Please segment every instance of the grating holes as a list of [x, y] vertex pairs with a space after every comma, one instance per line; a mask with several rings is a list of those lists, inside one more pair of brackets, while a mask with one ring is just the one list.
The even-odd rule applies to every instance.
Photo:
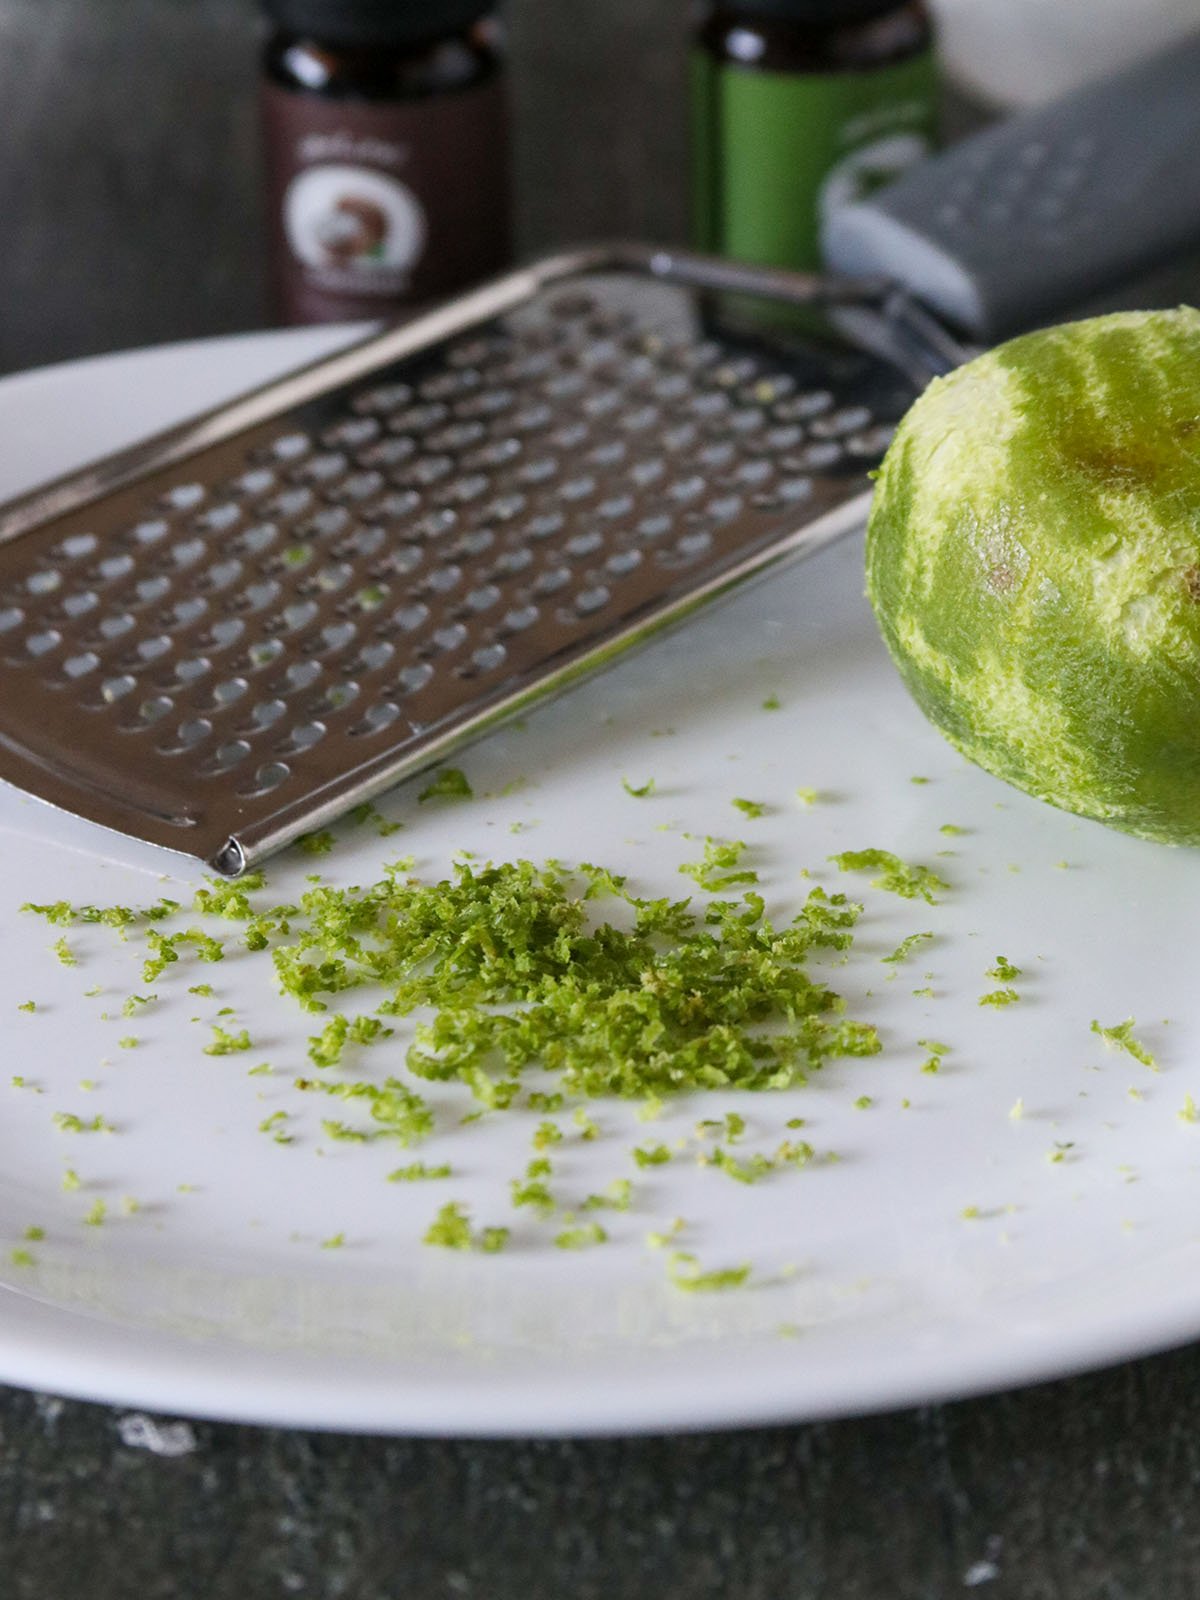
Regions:
[[492, 529], [482, 528], [464, 533], [455, 543], [449, 552], [453, 557], [476, 556], [484, 553], [494, 545], [496, 536]]
[[242, 591], [241, 603], [245, 609], [260, 611], [273, 602], [280, 594], [280, 584], [273, 579], [252, 583]]
[[241, 516], [240, 508], [233, 502], [226, 501], [210, 508], [197, 517], [192, 525], [195, 530], [202, 533], [224, 532], [235, 524]]
[[260, 670], [276, 661], [283, 653], [285, 647], [280, 639], [268, 639], [254, 642], [245, 653], [245, 662], [251, 670]]
[[880, 424], [845, 440], [844, 447], [848, 454], [859, 459], [872, 459], [883, 455], [890, 444], [895, 431], [894, 424]]
[[359, 417], [336, 425], [326, 430], [321, 439], [322, 444], [329, 449], [344, 447], [354, 449], [368, 444], [377, 437], [380, 431], [380, 425], [377, 419], [370, 417]]
[[170, 579], [165, 574], [141, 580], [134, 586], [138, 604], [151, 604], [163, 598], [171, 587]]
[[395, 653], [395, 647], [391, 642], [384, 640], [372, 642], [363, 647], [351, 669], [356, 672], [369, 672], [377, 670], [388, 662]]
[[776, 486], [775, 492], [782, 504], [795, 504], [809, 498], [813, 491], [812, 479], [805, 477], [782, 479]]
[[424, 662], [407, 665], [398, 675], [397, 682], [400, 689], [407, 693], [415, 693], [428, 684], [434, 674], [432, 666]]
[[227, 648], [238, 641], [245, 632], [245, 622], [236, 618], [223, 618], [214, 623], [205, 642], [218, 649]]
[[650, 405], [637, 407], [625, 413], [619, 420], [619, 425], [623, 431], [633, 434], [649, 431], [658, 423], [661, 413], [658, 407]]
[[688, 477], [677, 480], [669, 486], [667, 492], [671, 500], [681, 503], [693, 501], [703, 495], [707, 487], [706, 481], [702, 476], [693, 475]]
[[449, 593], [458, 585], [462, 578], [462, 569], [456, 565], [449, 564], [436, 569], [428, 575], [426, 582], [428, 588], [437, 594], [442, 595]]
[[554, 567], [545, 570], [539, 574], [533, 585], [533, 592], [540, 596], [547, 596], [556, 593], [568, 584], [571, 580], [571, 573], [569, 568], [563, 567]]
[[543, 403], [539, 403], [526, 406], [516, 413], [509, 423], [516, 433], [533, 433], [549, 425], [554, 414], [551, 408]]
[[0, 608], [0, 633], [7, 633], [20, 625], [25, 619], [25, 612], [19, 607], [12, 605]]
[[213, 725], [209, 719], [195, 716], [180, 723], [175, 734], [176, 748], [181, 751], [194, 748], [210, 736], [213, 730]]
[[101, 620], [98, 630], [101, 636], [107, 640], [114, 640], [121, 637], [135, 626], [135, 620], [132, 615], [126, 612], [111, 615]]
[[828, 470], [839, 463], [843, 457], [843, 448], [838, 442], [831, 441], [815, 442], [805, 446], [798, 451], [781, 458], [781, 464], [789, 471], [807, 472]]
[[153, 726], [174, 709], [174, 702], [169, 696], [160, 694], [143, 700], [136, 711], [136, 723], [144, 727]]
[[274, 486], [276, 479], [274, 472], [265, 467], [258, 467], [251, 470], [234, 480], [230, 487], [230, 491], [249, 497], [259, 496]]
[[566, 552], [572, 556], [581, 557], [592, 553], [601, 547], [603, 543], [603, 538], [598, 532], [588, 531], [573, 536], [566, 544]]
[[736, 518], [743, 509], [744, 503], [742, 497], [736, 494], [726, 494], [718, 497], [709, 502], [705, 508], [706, 514], [719, 524], [731, 521]]
[[[57, 559], [75, 560], [91, 554], [97, 547], [96, 535], [89, 533], [82, 533], [69, 536], [63, 540], [53, 553]], [[161, 524], [165, 532], [166, 523]]]
[[257, 556], [269, 548], [277, 539], [279, 531], [274, 523], [259, 523], [244, 531], [233, 544], [233, 549], [247, 556]]
[[486, 436], [485, 424], [477, 420], [471, 421], [457, 421], [429, 435], [426, 441], [428, 447], [437, 451], [458, 452], [468, 449]]
[[614, 577], [624, 576], [636, 569], [641, 563], [643, 558], [641, 552], [637, 550], [625, 550], [614, 553], [605, 563], [605, 570]]
[[242, 562], [235, 558], [229, 558], [210, 567], [197, 582], [210, 589], [217, 590], [226, 588], [237, 579], [243, 569]]
[[852, 433], [856, 433], [869, 426], [873, 419], [871, 411], [866, 406], [853, 406], [842, 408], [819, 418], [811, 424], [811, 434], [816, 439], [828, 439], [839, 438]]
[[[60, 587], [62, 580], [61, 574], [55, 569], [50, 568], [33, 573], [27, 580], [26, 587], [30, 593], [39, 596], [51, 593]], [[129, 560], [129, 564], [133, 565], [130, 558], [120, 558]]]
[[648, 541], [655, 541], [670, 532], [673, 526], [673, 521], [671, 517], [665, 514], [656, 514], [643, 519], [636, 525], [636, 532], [639, 537]]
[[316, 586], [321, 592], [332, 593], [341, 590], [353, 575], [353, 569], [348, 563], [331, 563], [324, 566], [316, 576]]
[[294, 663], [287, 668], [284, 677], [287, 692], [293, 692], [311, 687], [321, 675], [323, 669], [319, 663], [311, 660]]
[[315, 538], [331, 538], [343, 532], [350, 526], [352, 520], [350, 514], [343, 506], [326, 507], [316, 514], [303, 525], [295, 530], [298, 537], [306, 539]]
[[491, 480], [485, 473], [472, 473], [455, 480], [443, 488], [435, 498], [442, 504], [454, 503], [467, 504], [480, 498], [489, 491]]
[[114, 704], [129, 694], [136, 686], [136, 681], [129, 673], [107, 678], [102, 684], [100, 690], [101, 698], [105, 703]]
[[[363, 587], [353, 597], [353, 606], [366, 614], [379, 609], [388, 599], [390, 591], [386, 584], [376, 582]], [[339, 612], [343, 614], [348, 607], [344, 605], [339, 608]]]
[[389, 428], [399, 432], [426, 432], [446, 420], [450, 413], [446, 405], [439, 402], [432, 402], [412, 406], [392, 416], [389, 421]]
[[350, 735], [358, 737], [368, 736], [382, 732], [394, 722], [400, 714], [400, 709], [395, 703], [388, 701], [381, 701], [370, 707], [361, 719], [348, 730]]
[[581, 423], [563, 425], [550, 435], [550, 441], [553, 446], [559, 449], [570, 451], [576, 450], [584, 444], [590, 435], [587, 426]]
[[473, 652], [470, 659], [473, 667], [480, 673], [488, 673], [496, 670], [506, 662], [508, 652], [502, 643], [492, 643], [481, 647]]
[[502, 552], [495, 564], [495, 574], [501, 576], [514, 575], [528, 568], [532, 562], [532, 553], [527, 547], [518, 547]]
[[360, 691], [358, 683], [349, 679], [332, 685], [315, 705], [307, 708], [314, 717], [341, 712], [356, 700]]
[[683, 374], [665, 374], [652, 387], [652, 392], [656, 398], [669, 401], [679, 399], [687, 394], [690, 386], [689, 381]]
[[318, 608], [315, 602], [308, 600], [299, 600], [289, 604], [282, 612], [282, 621], [288, 630], [294, 632], [308, 625], [317, 613]]
[[207, 775], [219, 775], [231, 771], [249, 756], [252, 747], [244, 740], [236, 739], [222, 744], [202, 766], [200, 770]]
[[280, 755], [296, 754], [313, 747], [325, 736], [326, 730], [325, 725], [318, 721], [309, 721], [297, 725], [276, 748]]
[[310, 508], [315, 501], [311, 490], [302, 486], [285, 490], [271, 500], [264, 508], [269, 515], [284, 518], [292, 518], [297, 517]]
[[360, 413], [388, 413], [411, 401], [413, 391], [408, 384], [398, 383], [380, 385], [357, 396], [352, 403], [353, 409]]
[[411, 574], [421, 566], [424, 560], [424, 552], [418, 545], [402, 544], [393, 549], [379, 565], [377, 570], [381, 573], [388, 573], [403, 577]]
[[625, 457], [627, 453], [627, 447], [623, 441], [616, 440], [602, 442], [588, 453], [587, 459], [591, 464], [601, 467], [611, 467], [620, 463]]
[[609, 415], [620, 406], [623, 398], [620, 390], [606, 389], [589, 396], [582, 402], [582, 409], [585, 415], [592, 418], [603, 417]]
[[182, 511], [191, 510], [200, 504], [205, 498], [205, 491], [202, 485], [195, 483], [185, 483], [174, 487], [163, 496], [163, 505], [171, 510]]
[[159, 659], [171, 649], [171, 641], [168, 635], [159, 635], [140, 641], [136, 648], [136, 654], [138, 659], [145, 663], [150, 663]]
[[735, 447], [727, 441], [716, 441], [705, 446], [699, 453], [698, 460], [700, 464], [712, 471], [727, 466], [735, 457]]
[[505, 437], [490, 442], [463, 458], [463, 465], [473, 470], [479, 468], [497, 468], [509, 464], [521, 454], [522, 447], [520, 441], [513, 437]]
[[687, 409], [692, 415], [705, 419], [724, 415], [732, 409], [732, 404], [727, 394], [717, 391], [705, 391], [695, 396], [689, 401]]
[[29, 654], [35, 657], [40, 657], [49, 653], [62, 643], [62, 635], [55, 629], [43, 629], [28, 636], [26, 640], [26, 648]]
[[596, 491], [596, 480], [588, 474], [566, 480], [558, 490], [559, 497], [570, 503], [578, 502], [588, 497]]
[[388, 467], [395, 466], [411, 458], [416, 452], [416, 444], [412, 439], [404, 436], [392, 436], [383, 439], [361, 452], [357, 459], [363, 467]]
[[372, 526], [359, 529], [331, 548], [331, 554], [337, 559], [346, 559], [354, 556], [363, 557], [374, 555], [385, 542], [387, 535], [382, 527]]
[[664, 475], [666, 469], [664, 461], [653, 458], [636, 463], [630, 471], [629, 477], [637, 487], [645, 488], [657, 481]]
[[272, 761], [260, 765], [247, 785], [238, 790], [239, 796], [246, 798], [256, 798], [266, 795], [281, 785], [290, 775], [290, 769], [285, 762]]
[[218, 711], [236, 703], [246, 692], [249, 686], [245, 678], [237, 677], [224, 680], [214, 686], [211, 695], [211, 702]]
[[382, 517], [399, 521], [412, 515], [421, 505], [421, 497], [415, 490], [406, 490], [402, 492], [390, 494], [383, 499], [374, 510]]
[[436, 539], [446, 536], [458, 526], [458, 514], [451, 509], [441, 509], [430, 513], [415, 523], [410, 531], [416, 539]]
[[517, 474], [518, 481], [528, 485], [536, 485], [553, 479], [559, 470], [558, 460], [553, 457], [538, 457], [523, 464]]
[[385, 480], [382, 474], [376, 470], [365, 470], [353, 474], [335, 488], [328, 491], [330, 498], [358, 503], [368, 500], [384, 487]]
[[732, 413], [726, 420], [726, 425], [733, 431], [739, 434], [744, 435], [755, 432], [764, 426], [765, 420], [764, 414], [758, 408], [743, 408]]
[[[171, 555], [177, 566], [181, 568], [194, 564], [205, 552], [205, 545], [198, 537], [178, 542], [172, 546]], [[103, 572], [103, 563], [101, 568]]]
[[252, 730], [263, 731], [272, 726], [285, 714], [287, 708], [283, 700], [277, 698], [259, 702], [252, 708], [249, 719]]
[[76, 679], [82, 677], [91, 672], [99, 665], [100, 658], [93, 651], [88, 651], [71, 656], [64, 661], [62, 670], [69, 678]]
[[294, 462], [306, 455], [312, 448], [310, 439], [302, 433], [295, 432], [278, 437], [270, 447], [271, 452], [277, 460], [285, 462]]
[[467, 630], [463, 623], [450, 623], [434, 632], [432, 636], [432, 643], [439, 650], [449, 652], [459, 648], [467, 639]]
[[762, 459], [757, 459], [742, 463], [733, 475], [736, 482], [753, 487], [760, 487], [772, 478], [775, 468], [772, 462]]
[[796, 421], [803, 422], [819, 416], [831, 409], [834, 403], [834, 395], [828, 390], [814, 390], [786, 399], [775, 406], [774, 413], [777, 419], [785, 422]]
[[611, 598], [611, 592], [607, 586], [600, 584], [593, 584], [579, 592], [575, 598], [575, 611], [582, 616], [592, 615], [602, 609]]
[[[98, 597], [94, 591], [86, 590], [66, 596], [62, 603], [62, 609], [65, 614], [73, 618], [83, 615], [95, 608], [98, 603]], [[5, 631], [4, 626], [0, 622], [0, 631]], [[20, 614], [16, 613], [18, 620]]]
[[455, 413], [460, 417], [495, 416], [508, 409], [516, 398], [512, 389], [500, 388], [486, 391], [459, 401], [455, 406]]
[[334, 652], [342, 650], [354, 640], [358, 631], [353, 623], [346, 621], [327, 625], [321, 631], [321, 640], [326, 651]]
[[431, 616], [428, 606], [420, 602], [414, 602], [399, 608], [392, 613], [391, 621], [401, 632], [410, 633], [417, 630]]
[[488, 609], [499, 601], [501, 594], [500, 588], [493, 584], [484, 584], [473, 589], [466, 597], [466, 604], [472, 612], [479, 613]]
[[513, 632], [523, 631], [536, 623], [540, 614], [538, 607], [530, 603], [510, 609], [503, 618], [503, 625], [506, 630]]
[[182, 658], [175, 664], [174, 673], [176, 686], [184, 687], [197, 681], [211, 670], [212, 663], [207, 657], [199, 655]]

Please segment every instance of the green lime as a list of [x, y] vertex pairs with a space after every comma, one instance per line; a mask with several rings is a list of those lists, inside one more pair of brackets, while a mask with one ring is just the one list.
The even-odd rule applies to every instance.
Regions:
[[867, 588], [887, 645], [920, 709], [963, 754], [997, 776], [1057, 806], [1154, 840], [1200, 845], [1200, 311], [1122, 312], [1024, 335], [932, 383], [903, 420], [880, 471], [868, 532]]

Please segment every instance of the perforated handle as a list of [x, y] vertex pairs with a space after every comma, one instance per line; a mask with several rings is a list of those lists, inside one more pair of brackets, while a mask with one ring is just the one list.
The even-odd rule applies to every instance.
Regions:
[[842, 273], [886, 275], [904, 284], [957, 328], [991, 341], [1040, 321], [1200, 245], [1200, 34], [1165, 53], [1046, 107], [1012, 118], [927, 161], [876, 197], [838, 211], [829, 219], [824, 240], [827, 263]]

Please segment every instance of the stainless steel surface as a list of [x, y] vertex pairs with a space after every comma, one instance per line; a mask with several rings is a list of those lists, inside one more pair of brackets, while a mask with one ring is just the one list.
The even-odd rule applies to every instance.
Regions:
[[[30, 495], [0, 511], [0, 777], [110, 828], [194, 855], [233, 875], [302, 833], [442, 757], [499, 718], [567, 684], [705, 602], [782, 560], [812, 551], [860, 521], [868, 497], [863, 473], [881, 454], [893, 423], [928, 377], [958, 360], [958, 348], [881, 285], [785, 275], [631, 245], [556, 256]], [[848, 313], [840, 339], [817, 320]]]

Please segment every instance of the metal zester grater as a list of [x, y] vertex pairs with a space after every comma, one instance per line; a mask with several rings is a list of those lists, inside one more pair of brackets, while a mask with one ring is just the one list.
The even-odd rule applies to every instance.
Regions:
[[[930, 376], [961, 358], [956, 346], [895, 292], [624, 247], [553, 258], [38, 492], [0, 514], [0, 777], [109, 828], [201, 858], [233, 875], [294, 838], [435, 761], [506, 713], [565, 684], [771, 563], [816, 549], [863, 517], [866, 469], [882, 454], [894, 422]], [[769, 333], [769, 319], [800, 304], [857, 307], [855, 340]], [[736, 291], [743, 332], [718, 331], [718, 292]]]

